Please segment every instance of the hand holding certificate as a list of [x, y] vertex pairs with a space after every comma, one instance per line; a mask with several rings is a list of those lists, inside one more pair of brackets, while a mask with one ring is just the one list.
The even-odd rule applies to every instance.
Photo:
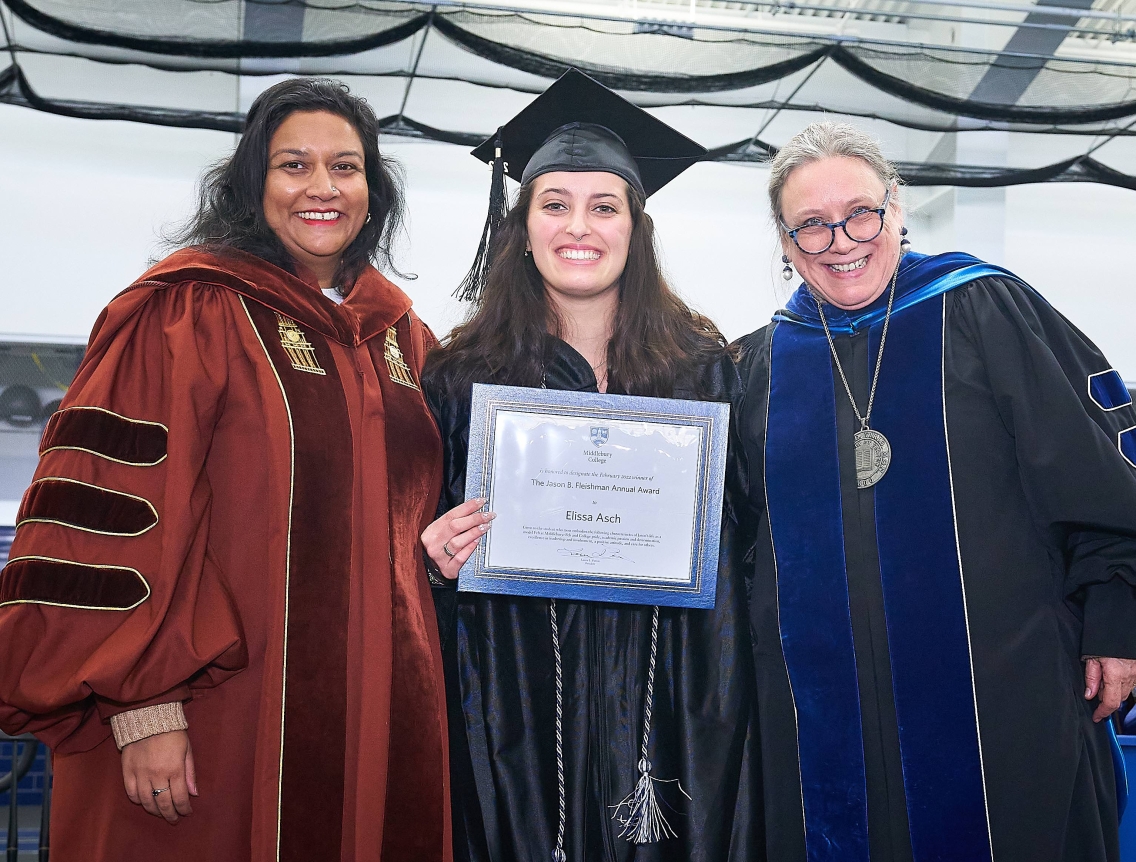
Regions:
[[489, 509], [497, 514], [493, 527], [461, 571], [459, 590], [646, 604], [711, 607], [714, 603], [729, 408], [726, 404], [480, 385], [473, 392], [466, 498], [487, 498]]

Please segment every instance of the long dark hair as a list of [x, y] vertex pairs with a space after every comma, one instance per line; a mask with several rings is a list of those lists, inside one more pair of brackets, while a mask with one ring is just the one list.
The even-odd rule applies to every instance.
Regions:
[[[465, 393], [472, 382], [490, 382], [507, 385], [540, 386], [546, 359], [547, 333], [561, 336], [563, 327], [556, 310], [547, 297], [542, 278], [531, 257], [526, 255], [527, 221], [533, 194], [532, 182], [523, 186], [494, 239], [493, 254], [482, 295], [470, 318], [451, 333], [444, 348], [430, 355], [428, 375], [444, 381], [452, 393]], [[697, 387], [697, 369], [720, 358], [727, 350], [725, 339], [711, 321], [690, 309], [671, 289], [661, 271], [656, 252], [653, 221], [645, 211], [643, 197], [628, 186], [627, 191], [632, 222], [629, 251], [620, 283], [620, 302], [608, 348], [608, 392], [671, 397], [677, 381], [688, 379]]]
[[248, 113], [243, 134], [233, 154], [209, 168], [200, 182], [197, 210], [181, 229], [175, 230], [166, 239], [177, 246], [197, 246], [220, 253], [231, 247], [249, 252], [293, 273], [295, 263], [265, 219], [263, 205], [270, 139], [283, 122], [294, 112], [326, 111], [348, 120], [359, 136], [364, 150], [364, 168], [368, 186], [370, 219], [344, 252], [335, 276], [337, 284], [349, 289], [369, 262], [397, 271], [392, 260], [392, 246], [404, 220], [404, 195], [400, 165], [378, 151], [378, 119], [366, 100], [351, 94], [346, 84], [325, 78], [294, 78], [275, 84], [255, 99]]

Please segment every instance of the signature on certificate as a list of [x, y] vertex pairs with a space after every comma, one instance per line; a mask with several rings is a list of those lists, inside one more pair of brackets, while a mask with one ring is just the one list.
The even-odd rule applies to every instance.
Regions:
[[558, 548], [557, 553], [562, 556], [579, 558], [590, 563], [601, 560], [619, 560], [634, 564], [635, 561], [623, 556], [619, 549], [601, 547], [597, 549], [586, 549]]

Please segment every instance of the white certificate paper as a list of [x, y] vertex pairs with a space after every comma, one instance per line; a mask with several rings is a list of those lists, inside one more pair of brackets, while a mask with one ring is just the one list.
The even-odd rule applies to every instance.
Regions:
[[488, 508], [498, 515], [477, 552], [461, 573], [460, 590], [702, 607], [713, 605], [724, 466], [717, 448], [723, 448], [729, 407], [719, 404], [497, 387], [475, 387], [475, 415], [478, 389], [483, 389], [483, 417], [474, 416], [481, 434], [471, 433], [467, 497], [488, 496]]

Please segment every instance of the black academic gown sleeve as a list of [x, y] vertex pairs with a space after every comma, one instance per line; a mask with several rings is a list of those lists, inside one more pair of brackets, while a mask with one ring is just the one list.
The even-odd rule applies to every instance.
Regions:
[[1136, 412], [1131, 405], [1105, 410], [1090, 397], [1089, 378], [1112, 367], [1096, 346], [1036, 292], [1009, 280], [989, 278], [955, 292], [950, 313], [958, 332], [973, 348], [973, 356], [981, 361], [1002, 422], [1013, 438], [1021, 480], [1038, 531], [1065, 561], [1064, 595], [1083, 615], [1081, 655], [1136, 658], [1136, 470], [1118, 450], [1118, 434], [1136, 424]]

